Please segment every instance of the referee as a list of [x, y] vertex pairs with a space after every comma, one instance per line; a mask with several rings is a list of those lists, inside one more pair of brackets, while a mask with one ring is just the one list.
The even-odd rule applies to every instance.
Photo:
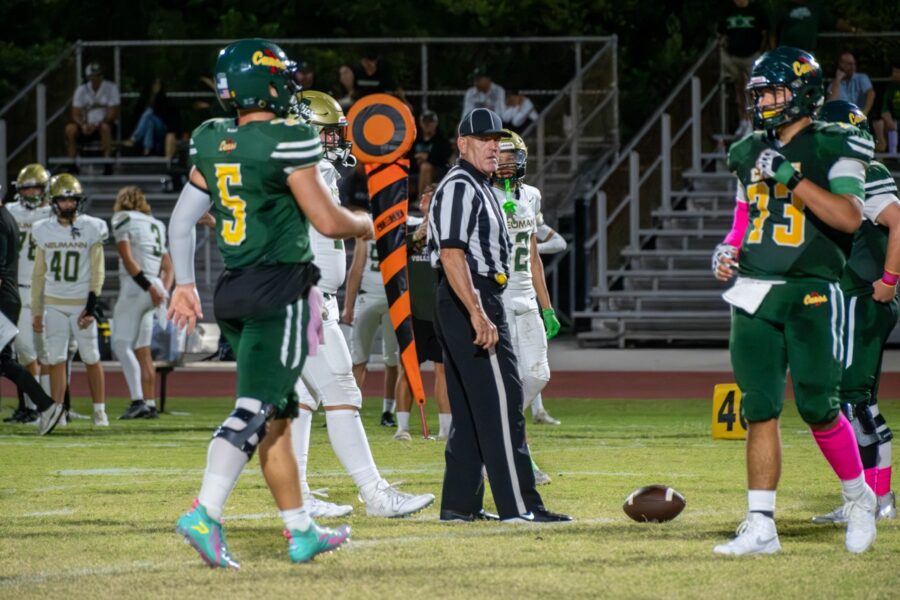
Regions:
[[522, 389], [501, 299], [509, 273], [510, 243], [503, 212], [490, 187], [490, 175], [497, 169], [502, 122], [491, 109], [476, 108], [463, 117], [458, 130], [459, 163], [448, 172], [435, 192], [429, 211], [428, 241], [433, 265], [440, 269], [435, 308], [435, 327], [443, 352], [453, 424], [445, 452], [446, 465], [440, 517], [442, 521], [469, 521], [496, 517], [483, 511], [484, 486], [481, 466], [485, 466], [500, 519], [516, 522], [569, 521], [571, 517], [548, 512], [536, 488], [525, 436]]

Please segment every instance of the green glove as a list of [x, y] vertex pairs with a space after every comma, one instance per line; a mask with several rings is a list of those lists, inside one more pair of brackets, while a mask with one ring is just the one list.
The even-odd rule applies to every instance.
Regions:
[[541, 311], [541, 313], [546, 331], [547, 338], [548, 340], [553, 338], [560, 332], [561, 325], [553, 308], [546, 308]]

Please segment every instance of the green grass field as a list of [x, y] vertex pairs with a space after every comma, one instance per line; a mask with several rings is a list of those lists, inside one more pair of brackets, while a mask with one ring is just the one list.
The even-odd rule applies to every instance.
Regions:
[[[874, 551], [852, 557], [843, 549], [843, 529], [811, 525], [810, 515], [834, 508], [839, 500], [839, 485], [791, 405], [784, 420], [785, 467], [777, 504], [782, 553], [769, 557], [723, 559], [712, 556], [712, 545], [728, 538], [745, 513], [743, 442], [711, 441], [709, 401], [548, 401], [548, 408], [564, 422], [561, 427], [530, 426], [531, 443], [540, 466], [554, 477], [551, 485], [540, 488], [549, 508], [575, 515], [576, 523], [554, 526], [438, 523], [436, 505], [406, 520], [372, 519], [358, 505], [354, 485], [333, 456], [320, 416], [314, 420], [310, 485], [328, 488], [332, 500], [358, 506], [349, 519], [355, 536], [348, 548], [305, 565], [289, 564], [279, 519], [254, 459], [242, 477], [225, 511], [230, 547], [243, 566], [239, 572], [212, 571], [174, 534], [174, 522], [198, 492], [208, 438], [232, 406], [226, 399], [171, 399], [168, 408], [176, 413], [155, 421], [115, 422], [107, 430], [94, 430], [87, 420], [76, 422], [44, 439], [27, 426], [0, 426], [1, 461], [0, 484], [0, 598], [51, 598], [297, 597], [440, 598], [456, 597], [795, 598], [799, 597], [884, 598], [900, 596], [900, 521], [881, 522]], [[371, 401], [363, 411], [373, 452], [384, 476], [410, 491], [440, 493], [443, 465], [442, 444], [432, 441], [394, 442], [387, 430], [375, 425], [380, 407]], [[620, 510], [625, 496], [635, 488], [650, 483], [668, 483], [687, 496], [688, 505], [681, 517], [667, 524], [637, 524]], [[900, 401], [886, 401], [881, 406], [890, 423], [900, 423]], [[125, 401], [111, 401], [108, 407], [111, 416], [121, 414]], [[88, 403], [80, 399], [74, 408], [87, 413]]]

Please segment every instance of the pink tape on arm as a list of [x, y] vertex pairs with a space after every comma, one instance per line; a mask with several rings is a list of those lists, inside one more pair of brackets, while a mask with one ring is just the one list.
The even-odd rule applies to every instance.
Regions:
[[723, 243], [731, 245], [735, 247], [740, 248], [747, 228], [749, 224], [749, 204], [744, 202], [736, 202], [733, 224], [731, 230], [726, 236]]

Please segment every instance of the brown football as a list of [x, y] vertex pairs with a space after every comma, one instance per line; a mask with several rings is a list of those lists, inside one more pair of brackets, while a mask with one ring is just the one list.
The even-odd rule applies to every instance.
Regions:
[[663, 485], [651, 485], [636, 490], [627, 497], [623, 507], [624, 512], [632, 519], [639, 522], [667, 522], [678, 516], [686, 506], [686, 502], [682, 494], [670, 487]]

